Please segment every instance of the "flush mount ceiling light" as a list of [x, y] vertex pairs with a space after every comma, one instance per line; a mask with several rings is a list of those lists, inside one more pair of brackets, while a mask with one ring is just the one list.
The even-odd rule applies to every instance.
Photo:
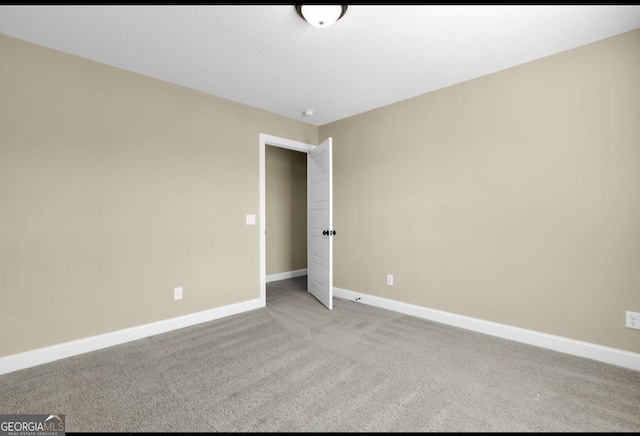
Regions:
[[310, 24], [315, 27], [322, 28], [329, 27], [341, 18], [346, 12], [348, 5], [295, 5], [298, 14]]

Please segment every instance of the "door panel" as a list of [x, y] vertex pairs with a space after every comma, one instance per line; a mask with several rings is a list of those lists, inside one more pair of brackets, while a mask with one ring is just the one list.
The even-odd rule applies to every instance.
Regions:
[[333, 229], [332, 208], [332, 138], [328, 138], [321, 144], [312, 149], [308, 154], [308, 213], [309, 217], [308, 234], [308, 291], [331, 311], [333, 304], [333, 237], [331, 233]]

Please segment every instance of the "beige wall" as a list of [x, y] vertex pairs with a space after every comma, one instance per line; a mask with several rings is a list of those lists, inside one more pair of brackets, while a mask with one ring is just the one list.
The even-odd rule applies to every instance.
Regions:
[[[259, 226], [245, 226], [245, 214], [259, 214], [259, 133], [317, 144], [317, 127], [0, 35], [0, 320], [0, 357], [11, 354], [244, 301], [259, 298]], [[184, 300], [173, 301], [173, 287], [183, 286]]]
[[307, 190], [306, 153], [273, 146], [266, 146], [265, 159], [266, 239], [266, 275], [294, 271], [307, 268]]
[[[625, 328], [625, 310], [640, 311], [640, 30], [626, 34], [434, 92], [321, 127], [319, 139], [334, 137], [335, 257], [334, 286], [458, 314], [639, 353], [640, 331]], [[385, 286], [385, 276], [394, 273], [395, 286]]]

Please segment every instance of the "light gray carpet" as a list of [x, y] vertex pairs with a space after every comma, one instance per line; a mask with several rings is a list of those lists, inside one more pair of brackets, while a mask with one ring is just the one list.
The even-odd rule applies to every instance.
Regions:
[[640, 372], [463, 330], [337, 298], [330, 312], [306, 292], [306, 277], [269, 283], [266, 308], [0, 376], [0, 413], [66, 413], [67, 432], [492, 432], [640, 432]]

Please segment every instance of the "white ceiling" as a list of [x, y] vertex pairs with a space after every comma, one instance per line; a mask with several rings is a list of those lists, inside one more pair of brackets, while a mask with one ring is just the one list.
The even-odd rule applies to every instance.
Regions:
[[[467, 80], [640, 28], [640, 5], [589, 6], [553, 5], [470, 6], [466, 5], [351, 5], [343, 18], [331, 27], [322, 29], [312, 27], [298, 16], [293, 5], [84, 5], [80, 6], [44, 5], [0, 5], [0, 33], [211, 94], [318, 126]], [[310, 117], [302, 115], [305, 109], [313, 109], [316, 113]]]

